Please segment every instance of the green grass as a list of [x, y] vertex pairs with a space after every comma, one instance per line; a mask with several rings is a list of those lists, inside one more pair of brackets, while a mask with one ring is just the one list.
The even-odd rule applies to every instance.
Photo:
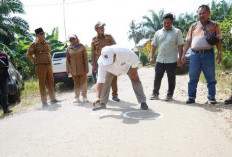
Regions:
[[[39, 103], [40, 99], [39, 88], [38, 81], [36, 80], [30, 80], [25, 82], [25, 88], [22, 92], [21, 90], [21, 103], [17, 104], [14, 104], [10, 105], [10, 109], [13, 110], [13, 114], [25, 111], [29, 108], [28, 107]], [[4, 117], [2, 113], [0, 113], [0, 118], [4, 118]]]
[[[217, 67], [216, 70], [216, 77], [217, 83], [216, 87], [217, 89], [217, 93], [224, 94], [228, 96], [230, 96], [231, 92], [230, 89], [231, 91], [231, 85], [232, 77], [230, 73], [232, 72], [227, 70], [226, 71]], [[205, 77], [204, 77], [203, 73], [201, 73], [200, 80], [201, 82], [206, 83]]]
[[39, 87], [38, 80], [28, 80], [30, 81], [26, 81], [25, 84], [25, 88], [22, 92], [21, 94], [22, 98], [27, 98], [29, 95], [29, 97], [31, 96], [35, 96], [33, 95], [38, 96], [39, 94]]

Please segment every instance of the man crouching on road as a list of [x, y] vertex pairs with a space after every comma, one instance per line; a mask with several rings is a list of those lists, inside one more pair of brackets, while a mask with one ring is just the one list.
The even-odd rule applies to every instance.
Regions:
[[[141, 82], [138, 75], [137, 70], [139, 64], [139, 60], [137, 55], [133, 52], [126, 48], [118, 47], [117, 45], [113, 45], [111, 46], [107, 46], [103, 48], [100, 57], [98, 61], [98, 66], [99, 64], [98, 71], [97, 88], [96, 95], [97, 99], [92, 104], [96, 107], [92, 109], [94, 110], [105, 109], [109, 98], [110, 89], [112, 80], [113, 80], [114, 76], [118, 76], [122, 74], [127, 74], [131, 80], [132, 86], [138, 101], [141, 105], [141, 109], [145, 110], [149, 109], [146, 103], [146, 99]], [[97, 104], [101, 104], [98, 107]]]

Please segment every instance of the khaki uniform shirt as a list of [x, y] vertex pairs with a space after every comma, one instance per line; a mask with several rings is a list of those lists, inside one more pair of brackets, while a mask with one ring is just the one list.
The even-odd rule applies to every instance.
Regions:
[[69, 46], [66, 51], [66, 58], [67, 56], [66, 65], [66, 69], [67, 71], [71, 71], [71, 75], [74, 76], [76, 76], [86, 74], [89, 72], [88, 65], [88, 58], [87, 54], [86, 49], [82, 44], [79, 44], [74, 47], [73, 46]]
[[101, 51], [103, 47], [113, 45], [117, 44], [116, 43], [114, 39], [111, 35], [107, 34], [105, 34], [101, 37], [99, 37], [97, 36], [92, 39], [91, 48], [91, 52], [95, 54], [93, 55], [97, 55], [98, 58], [101, 54]]
[[35, 58], [35, 62], [36, 66], [38, 64], [51, 64], [51, 50], [50, 43], [47, 41], [42, 42], [36, 41], [32, 43], [29, 48], [27, 52], [27, 55], [30, 56], [34, 56]]

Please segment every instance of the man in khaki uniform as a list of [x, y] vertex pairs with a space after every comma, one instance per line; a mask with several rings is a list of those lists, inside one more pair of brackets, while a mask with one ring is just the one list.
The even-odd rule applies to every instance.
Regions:
[[49, 42], [45, 41], [45, 34], [42, 28], [39, 28], [35, 30], [37, 40], [31, 44], [27, 52], [27, 56], [31, 61], [35, 62], [36, 70], [38, 76], [39, 82], [40, 91], [41, 99], [43, 107], [44, 107], [48, 106], [46, 92], [46, 88], [47, 86], [49, 96], [51, 101], [51, 104], [56, 104], [54, 103], [60, 102], [55, 98], [54, 85], [54, 81], [52, 68], [51, 61], [51, 50]]
[[[92, 40], [91, 46], [92, 58], [92, 66], [93, 74], [95, 75], [97, 72], [98, 67], [97, 62], [98, 58], [100, 57], [102, 48], [106, 46], [115, 45], [116, 43], [114, 39], [111, 35], [107, 34], [104, 33], [104, 29], [105, 23], [99, 22], [95, 25], [95, 29], [97, 33], [97, 37], [96, 35]], [[118, 95], [117, 90], [118, 92], [117, 83], [117, 77], [116, 75], [113, 79], [111, 86], [112, 88], [112, 99], [115, 101], [120, 101], [120, 98], [119, 100]]]

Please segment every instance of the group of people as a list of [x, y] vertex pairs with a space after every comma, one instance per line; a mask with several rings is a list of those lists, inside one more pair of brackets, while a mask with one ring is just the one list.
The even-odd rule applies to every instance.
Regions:
[[[176, 80], [175, 79], [175, 73], [177, 65], [180, 67], [184, 66], [186, 53], [190, 47], [191, 48], [190, 61], [189, 72], [188, 95], [187, 104], [195, 103], [196, 94], [197, 90], [197, 86], [201, 72], [203, 72], [207, 82], [208, 93], [207, 97], [211, 105], [212, 104], [216, 104], [217, 102], [215, 98], [216, 92], [216, 84], [217, 82], [215, 78], [215, 58], [214, 47], [216, 44], [217, 51], [217, 55], [216, 59], [218, 64], [221, 62], [222, 56], [222, 52], [221, 43], [222, 37], [220, 29], [217, 23], [209, 19], [210, 15], [210, 8], [206, 5], [202, 5], [197, 9], [198, 17], [199, 21], [192, 24], [189, 29], [186, 39], [185, 45], [181, 31], [173, 26], [173, 21], [174, 19], [172, 14], [168, 14], [164, 15], [163, 20], [163, 28], [159, 30], [155, 33], [154, 38], [152, 42], [152, 49], [150, 55], [150, 62], [152, 65], [154, 56], [156, 49], [158, 49], [158, 53], [156, 61], [154, 86], [152, 95], [149, 99], [154, 100], [159, 99], [159, 92], [161, 81], [163, 77], [165, 70], [168, 78], [168, 88], [167, 95], [165, 99], [166, 101], [170, 101], [172, 99], [175, 87]], [[225, 104], [232, 104], [232, 90], [231, 95], [229, 99], [225, 100]], [[177, 57], [179, 54], [179, 58]]]
[[[202, 5], [197, 9], [199, 21], [192, 24], [186, 38], [186, 43], [183, 38], [181, 30], [173, 26], [174, 18], [171, 13], [163, 15], [163, 28], [156, 32], [152, 41], [152, 48], [150, 54], [150, 63], [154, 64], [154, 55], [158, 50], [155, 66], [155, 75], [153, 91], [149, 100], [155, 100], [159, 99], [159, 91], [164, 73], [167, 72], [168, 82], [168, 90], [165, 100], [168, 101], [172, 100], [175, 88], [176, 80], [176, 75], [175, 73], [177, 66], [182, 67], [185, 62], [185, 55], [189, 48], [191, 49], [189, 72], [188, 95], [187, 104], [195, 103], [197, 88], [201, 70], [207, 80], [208, 94], [207, 98], [212, 105], [217, 103], [215, 98], [216, 90], [214, 45], [216, 45], [217, 51], [217, 64], [221, 62], [222, 55], [221, 44], [222, 37], [220, 29], [217, 23], [209, 19], [210, 15], [210, 8], [206, 5]], [[92, 58], [92, 71], [96, 84], [96, 98], [93, 102], [94, 107], [93, 110], [105, 109], [109, 99], [110, 89], [112, 86], [112, 99], [115, 101], [121, 101], [118, 97], [117, 76], [123, 74], [127, 74], [131, 81], [137, 100], [141, 105], [141, 109], [147, 110], [148, 106], [146, 102], [146, 97], [144, 93], [142, 84], [137, 73], [139, 62], [138, 56], [130, 49], [118, 46], [112, 36], [104, 33], [104, 23], [98, 22], [95, 27], [97, 34], [92, 40], [91, 46]], [[26, 55], [30, 60], [34, 61], [39, 81], [41, 99], [43, 107], [48, 106], [46, 92], [46, 86], [52, 104], [60, 102], [55, 98], [54, 83], [51, 61], [51, 50], [49, 42], [45, 41], [45, 34], [42, 28], [35, 29], [37, 40], [31, 44]], [[69, 36], [69, 45], [66, 51], [67, 60], [66, 65], [67, 74], [71, 74], [74, 82], [75, 96], [76, 102], [81, 102], [80, 97], [81, 92], [84, 102], [88, 102], [87, 93], [87, 87], [88, 59], [87, 52], [84, 46], [80, 42], [77, 36], [74, 34]], [[6, 95], [3, 92], [2, 101], [3, 104], [7, 104]], [[226, 104], [232, 104], [232, 91], [230, 98], [225, 101]], [[7, 107], [3, 107], [6, 114], [10, 112]], [[0, 70], [0, 79], [2, 84], [2, 75]], [[208, 40], [216, 40], [214, 44]], [[212, 35], [214, 39], [209, 39]], [[6, 87], [1, 84], [1, 88]], [[207, 33], [211, 35], [206, 36]]]
[[[141, 82], [138, 77], [137, 70], [139, 64], [139, 60], [137, 55], [129, 49], [121, 47], [116, 45], [114, 38], [110, 35], [104, 33], [104, 23], [98, 22], [95, 27], [97, 34], [92, 40], [91, 46], [92, 58], [92, 72], [95, 79], [95, 84], [97, 81], [97, 99], [92, 103], [96, 106], [93, 110], [101, 109], [105, 108], [109, 98], [110, 88], [112, 86], [112, 100], [119, 102], [121, 100], [118, 98], [117, 77], [120, 74], [127, 73], [132, 81], [133, 88], [137, 97], [138, 101], [141, 105], [142, 110], [143, 109], [147, 111], [148, 107], [146, 103], [146, 99]], [[46, 88], [47, 86], [49, 96], [51, 100], [51, 104], [61, 102], [55, 98], [54, 87], [54, 82], [51, 61], [51, 49], [48, 42], [45, 39], [45, 34], [42, 28], [35, 29], [37, 40], [31, 44], [27, 52], [27, 57], [31, 60], [35, 62], [36, 71], [38, 76], [42, 106], [44, 107], [48, 106], [46, 92]], [[83, 44], [81, 44], [77, 36], [74, 34], [69, 36], [69, 44], [66, 51], [66, 70], [67, 74], [71, 74], [73, 79], [74, 84], [75, 98], [75, 103], [81, 103], [80, 95], [81, 93], [83, 102], [88, 102], [87, 93], [87, 75], [89, 71], [88, 62], [88, 57], [86, 49]]]

